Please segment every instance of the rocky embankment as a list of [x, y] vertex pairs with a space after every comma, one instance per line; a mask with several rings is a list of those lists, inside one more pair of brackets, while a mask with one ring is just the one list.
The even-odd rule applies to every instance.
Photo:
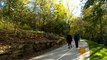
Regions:
[[4, 30], [2, 31], [1, 29], [0, 34], [0, 60], [19, 60], [23, 58], [25, 56], [29, 55], [38, 54], [38, 52], [43, 51], [47, 49], [49, 49], [53, 47], [59, 46], [65, 43], [65, 42], [64, 38], [57, 35], [52, 34], [48, 33], [38, 32], [30, 32], [26, 31], [16, 32], [4, 31]]

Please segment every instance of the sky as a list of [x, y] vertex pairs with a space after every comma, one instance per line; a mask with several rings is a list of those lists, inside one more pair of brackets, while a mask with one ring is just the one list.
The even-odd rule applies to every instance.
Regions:
[[3, 0], [2, 2], [1, 0], [0, 5], [3, 6], [4, 4]]
[[[87, 0], [83, 0], [81, 3], [81, 0], [62, 0], [62, 1], [66, 8], [67, 7], [68, 9], [68, 6], [71, 13], [72, 14], [75, 16], [81, 16], [82, 11], [82, 7], [83, 7]], [[68, 3], [66, 2], [69, 1]]]

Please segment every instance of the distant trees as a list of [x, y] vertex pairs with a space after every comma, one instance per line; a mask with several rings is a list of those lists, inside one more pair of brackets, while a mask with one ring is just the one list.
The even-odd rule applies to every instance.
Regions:
[[[69, 13], [69, 9], [68, 11], [62, 3], [54, 3], [57, 1], [53, 0], [35, 0], [31, 1], [27, 0], [0, 0], [0, 2], [3, 2], [4, 4], [5, 5], [1, 6], [0, 7], [2, 7], [2, 9], [0, 9], [0, 13], [3, 13], [1, 14], [0, 15], [0, 20], [1, 24], [3, 24], [5, 25], [6, 23], [5, 24], [2, 22], [1, 22], [2, 20], [6, 22], [6, 21], [5, 20], [5, 19], [9, 21], [11, 25], [12, 23], [14, 27], [15, 28], [11, 28], [9, 29], [14, 29], [15, 31], [19, 29], [28, 30], [39, 30], [49, 32], [60, 34], [61, 34], [61, 35], [66, 33], [67, 31], [66, 29], [68, 26], [66, 22], [67, 18], [70, 14]], [[0, 29], [2, 29], [1, 27]]]

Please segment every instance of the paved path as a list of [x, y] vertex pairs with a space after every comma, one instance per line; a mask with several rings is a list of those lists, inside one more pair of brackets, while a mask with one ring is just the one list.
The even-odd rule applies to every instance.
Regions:
[[65, 45], [61, 47], [47, 53], [36, 57], [34, 57], [28, 60], [89, 60], [89, 58], [88, 58], [90, 54], [88, 45], [87, 44], [84, 40], [82, 40], [79, 42], [79, 46], [85, 47], [86, 51], [85, 53], [81, 55], [78, 50], [79, 49], [75, 48], [74, 42], [72, 42], [73, 47], [70, 49], [67, 48], [67, 45]]

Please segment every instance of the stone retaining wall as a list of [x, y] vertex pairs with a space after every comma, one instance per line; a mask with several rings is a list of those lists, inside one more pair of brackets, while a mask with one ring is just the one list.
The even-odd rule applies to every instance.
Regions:
[[19, 60], [26, 55], [28, 55], [34, 53], [38, 53], [40, 51], [51, 48], [57, 46], [62, 45], [64, 43], [64, 39], [61, 39], [59, 40], [46, 41], [42, 42], [44, 41], [41, 42], [33, 41], [26, 42], [16, 43], [4, 45], [1, 45], [0, 50], [0, 60]]

